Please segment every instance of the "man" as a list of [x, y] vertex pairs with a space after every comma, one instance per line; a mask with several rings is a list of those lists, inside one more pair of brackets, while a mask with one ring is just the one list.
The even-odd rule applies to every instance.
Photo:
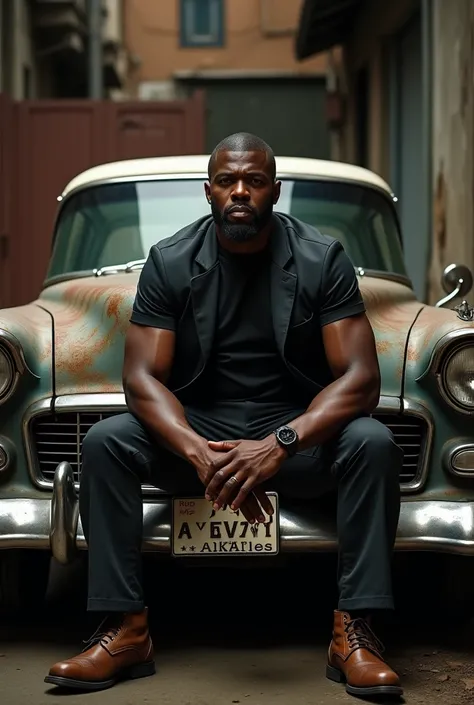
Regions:
[[46, 682], [94, 691], [114, 684], [119, 679], [151, 675], [156, 671], [141, 583], [142, 483], [154, 483], [172, 493], [202, 491], [216, 509], [226, 504], [241, 510], [250, 521], [263, 521], [273, 510], [264, 490], [270, 488], [309, 500], [331, 490], [338, 493], [337, 523], [340, 548], [339, 575], [340, 596], [328, 658], [327, 677], [344, 684], [353, 695], [402, 694], [399, 678], [380, 657], [381, 646], [368, 625], [373, 611], [392, 608], [390, 565], [400, 507], [399, 475], [403, 454], [386, 427], [370, 417], [379, 400], [380, 378], [373, 333], [367, 318], [354, 270], [340, 243], [292, 217], [272, 212], [282, 185], [276, 180], [274, 154], [265, 141], [241, 132], [222, 141], [211, 155], [205, 192], [212, 213], [152, 247], [141, 275], [126, 340], [123, 380], [129, 413], [103, 420], [91, 429], [84, 440], [80, 510], [89, 550], [89, 610], [107, 612], [108, 617], [81, 655], [53, 666]]

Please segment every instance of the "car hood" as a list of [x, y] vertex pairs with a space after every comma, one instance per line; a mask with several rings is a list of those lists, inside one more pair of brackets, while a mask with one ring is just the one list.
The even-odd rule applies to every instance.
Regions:
[[[48, 286], [42, 293], [38, 301], [54, 318], [55, 389], [57, 395], [80, 393], [113, 393], [122, 392], [122, 366], [124, 350], [124, 339], [136, 290], [138, 273], [130, 273], [77, 279]], [[361, 289], [375, 334], [382, 375], [382, 394], [399, 397], [401, 391], [405, 352], [410, 329], [417, 316], [423, 307], [410, 288], [394, 281], [364, 276], [360, 280]]]

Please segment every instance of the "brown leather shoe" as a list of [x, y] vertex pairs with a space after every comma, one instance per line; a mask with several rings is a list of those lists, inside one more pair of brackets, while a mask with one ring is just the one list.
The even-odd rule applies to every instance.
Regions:
[[110, 617], [104, 620], [92, 637], [90, 638], [81, 654], [65, 661], [56, 663], [45, 678], [45, 682], [62, 687], [92, 691], [105, 689], [110, 687], [120, 680], [139, 678], [153, 675], [155, 671], [153, 644], [148, 631], [147, 609], [138, 614], [120, 614], [114, 619]]
[[388, 695], [401, 696], [403, 692], [398, 675], [386, 664], [381, 655], [383, 651], [383, 646], [372, 631], [366, 620], [359, 618], [352, 619], [347, 612], [335, 611], [333, 635], [328, 654], [328, 663], [326, 671], [327, 678], [339, 683], [346, 683], [346, 693], [357, 696], [369, 696]]

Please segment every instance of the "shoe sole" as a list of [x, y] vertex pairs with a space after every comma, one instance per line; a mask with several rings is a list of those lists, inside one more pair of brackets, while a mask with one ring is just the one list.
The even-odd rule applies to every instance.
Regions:
[[156, 673], [156, 667], [154, 662], [148, 662], [130, 667], [119, 672], [116, 677], [105, 681], [84, 681], [58, 676], [49, 675], [45, 677], [44, 682], [62, 688], [86, 691], [97, 691], [107, 689], [122, 681], [136, 679], [151, 676]]
[[356, 687], [348, 684], [344, 675], [340, 670], [328, 665], [326, 666], [326, 677], [330, 680], [337, 683], [346, 684], [346, 693], [356, 696], [379, 696], [377, 695], [399, 697], [403, 695], [403, 688], [400, 686], [390, 685], [386, 685], [366, 687]]

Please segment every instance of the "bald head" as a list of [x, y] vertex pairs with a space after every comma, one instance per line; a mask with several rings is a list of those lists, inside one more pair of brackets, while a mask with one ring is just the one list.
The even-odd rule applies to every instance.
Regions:
[[219, 152], [235, 152], [239, 153], [250, 152], [262, 152], [266, 154], [267, 162], [273, 181], [276, 176], [276, 170], [275, 157], [272, 149], [266, 142], [257, 136], [246, 132], [237, 132], [223, 139], [214, 149], [209, 160], [208, 167], [208, 174], [211, 179], [217, 156]]

